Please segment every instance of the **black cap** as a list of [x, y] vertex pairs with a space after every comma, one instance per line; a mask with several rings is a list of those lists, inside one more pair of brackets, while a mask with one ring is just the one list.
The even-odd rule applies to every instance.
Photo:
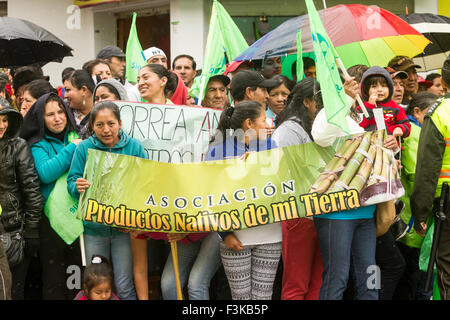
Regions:
[[107, 46], [100, 50], [101, 51], [97, 54], [97, 58], [101, 59], [105, 59], [113, 57], [126, 57], [125, 53], [118, 47], [116, 46]]
[[244, 91], [248, 87], [255, 87], [270, 88], [275, 86], [279, 83], [275, 80], [271, 79], [267, 79], [260, 73], [256, 71], [248, 70], [244, 70], [236, 74], [232, 79], [230, 88], [231, 94], [234, 97], [238, 93]]
[[222, 83], [226, 88], [230, 82], [231, 81], [229, 77], [224, 75], [213, 75], [215, 76], [211, 76], [208, 82], [208, 83], [212, 81], [218, 81], [222, 82]]

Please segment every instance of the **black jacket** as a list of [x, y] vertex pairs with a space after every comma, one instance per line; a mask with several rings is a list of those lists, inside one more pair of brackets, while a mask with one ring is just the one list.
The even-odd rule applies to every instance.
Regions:
[[22, 124], [22, 117], [20, 113], [10, 107], [0, 107], [0, 115], [7, 115], [8, 119], [8, 128], [4, 135], [0, 140], [0, 204], [2, 207], [2, 213], [0, 217], [2, 224], [6, 231], [18, 230], [23, 224], [25, 238], [38, 238], [38, 229], [39, 223], [43, 209], [43, 197], [40, 191], [39, 180], [34, 164], [34, 161], [26, 141], [18, 137]]

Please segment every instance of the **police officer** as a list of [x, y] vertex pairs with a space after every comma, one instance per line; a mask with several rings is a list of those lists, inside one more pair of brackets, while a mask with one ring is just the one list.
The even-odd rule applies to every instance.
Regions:
[[[437, 203], [441, 193], [441, 187], [444, 182], [450, 183], [450, 93], [438, 99], [434, 105], [428, 111], [423, 122], [419, 143], [415, 178], [413, 191], [411, 197], [411, 208], [414, 219], [414, 227], [419, 235], [424, 236], [427, 228], [426, 222], [434, 203], [435, 210], [438, 206]], [[450, 218], [442, 222], [436, 261], [438, 277], [438, 283], [441, 299], [450, 300]], [[450, 86], [450, 56], [445, 60], [442, 70], [442, 78], [446, 85]]]

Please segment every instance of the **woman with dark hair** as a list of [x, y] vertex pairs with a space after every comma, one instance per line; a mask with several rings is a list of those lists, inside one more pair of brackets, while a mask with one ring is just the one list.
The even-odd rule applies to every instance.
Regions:
[[[55, 186], [57, 180], [66, 173], [69, 169], [73, 155], [77, 146], [81, 141], [76, 134], [73, 139], [70, 135], [76, 133], [76, 123], [70, 110], [56, 93], [48, 93], [41, 96], [31, 107], [24, 120], [24, 128], [21, 135], [27, 142], [31, 149], [40, 182], [41, 191], [44, 197], [44, 205]], [[42, 269], [43, 291], [43, 300], [60, 300], [71, 299], [76, 292], [68, 289], [66, 283], [68, 265], [81, 265], [81, 259], [79, 253], [80, 248], [77, 241], [68, 246], [52, 228], [48, 217], [44, 214], [39, 226], [40, 240], [40, 257]]]
[[[360, 300], [377, 300], [379, 296], [377, 286], [368, 284], [373, 273], [368, 273], [369, 267], [376, 266], [376, 229], [374, 216], [376, 211], [381, 212], [392, 211], [388, 215], [395, 214], [395, 208], [393, 200], [375, 205], [364, 206], [353, 210], [348, 210], [314, 216], [314, 226], [318, 236], [323, 267], [322, 280], [319, 297], [320, 300], [342, 300], [347, 287], [351, 267], [353, 276], [355, 292], [354, 298]], [[312, 134], [315, 142], [322, 146], [331, 146], [337, 138], [347, 136], [342, 129], [327, 121], [323, 108], [317, 115], [312, 126]], [[350, 134], [361, 134], [365, 131], [360, 127], [350, 112], [346, 119], [349, 127]], [[356, 91], [354, 79], [345, 81], [344, 86], [347, 95], [354, 95]], [[318, 98], [321, 97], [321, 92], [317, 92]]]
[[128, 96], [125, 88], [118, 80], [114, 79], [107, 79], [103, 80], [96, 85], [93, 92], [94, 105], [99, 102], [104, 101], [112, 101], [116, 100], [123, 101], [128, 101]]
[[[303, 131], [300, 135], [303, 143], [312, 141], [311, 131], [313, 122], [317, 113], [320, 111], [323, 106], [320, 91], [320, 86], [316, 79], [312, 77], [304, 79], [295, 85], [293, 89], [290, 93], [286, 101], [287, 107], [280, 112], [276, 121], [276, 132], [278, 129], [278, 134], [295, 126], [292, 131], [297, 133]], [[304, 140], [307, 135], [308, 139]], [[281, 125], [283, 127], [279, 129]]]
[[95, 86], [93, 79], [87, 71], [80, 69], [73, 72], [65, 82], [65, 97], [72, 111], [79, 129], [79, 134], [82, 139], [87, 139], [87, 123], [89, 119], [89, 115], [93, 106], [93, 93]]
[[293, 81], [282, 75], [277, 75], [271, 78], [277, 82], [275, 86], [267, 88], [268, 96], [268, 100], [266, 112], [266, 117], [272, 120], [274, 126], [276, 118], [281, 111], [285, 108], [287, 98], [292, 90], [295, 84]]
[[[223, 265], [229, 284], [233, 300], [267, 300], [272, 298], [273, 286], [281, 253], [281, 231], [279, 222], [232, 232], [218, 233], [221, 238], [220, 249]], [[267, 150], [276, 147], [274, 141], [267, 137], [268, 125], [266, 121], [265, 107], [255, 101], [248, 100], [239, 103], [234, 107], [230, 107], [222, 112], [216, 136], [211, 145], [206, 157], [206, 161], [219, 160], [238, 157], [245, 158], [248, 152]]]
[[[84, 169], [86, 164], [88, 149], [92, 149], [144, 158], [148, 158], [141, 143], [137, 140], [127, 135], [121, 128], [121, 121], [119, 108], [113, 101], [102, 101], [95, 105], [90, 115], [89, 124], [94, 133], [87, 139], [81, 142], [75, 152], [70, 168], [67, 180], [69, 193], [76, 199], [90, 186], [90, 182], [83, 178]], [[115, 285], [119, 299], [124, 300], [136, 300], [136, 294], [133, 279], [133, 260], [129, 234], [120, 229], [86, 221], [83, 221], [84, 229], [84, 237], [86, 252], [86, 257], [90, 257], [95, 254], [99, 254], [106, 257], [111, 257], [115, 278]]]
[[[31, 153], [25, 140], [19, 137], [23, 121], [22, 115], [10, 106], [6, 99], [0, 98], [0, 204], [2, 211], [0, 218], [0, 232], [6, 243], [11, 243], [11, 239], [21, 238], [25, 240], [25, 247], [18, 249], [23, 251], [23, 260], [12, 261], [13, 256], [8, 256], [8, 261], [12, 276], [12, 300], [24, 300], [25, 284], [31, 260], [38, 250], [39, 246], [39, 224], [43, 207], [43, 198], [39, 186], [39, 180]], [[8, 232], [8, 238], [2, 233]]]
[[28, 111], [38, 98], [43, 95], [50, 92], [57, 93], [57, 90], [46, 80], [42, 79], [38, 79], [32, 81], [25, 86], [23, 96], [23, 100], [20, 112], [24, 118]]
[[177, 77], [176, 75], [159, 64], [148, 64], [140, 69], [137, 79], [139, 91], [143, 100], [150, 103], [165, 104], [174, 104], [168, 97], [175, 91], [177, 84]]
[[[308, 218], [300, 218], [281, 222], [282, 236], [282, 248], [283, 272], [281, 300], [318, 300], [321, 285], [322, 263], [318, 237], [312, 220]], [[322, 103], [319, 84], [313, 76], [302, 80], [292, 90], [287, 107], [281, 112], [276, 122], [277, 126], [272, 136], [273, 140], [281, 147], [312, 142], [311, 129], [316, 113], [322, 108]]]
[[93, 79], [95, 84], [103, 80], [112, 78], [110, 67], [108, 63], [101, 59], [95, 59], [85, 63], [83, 66], [83, 69], [86, 70]]

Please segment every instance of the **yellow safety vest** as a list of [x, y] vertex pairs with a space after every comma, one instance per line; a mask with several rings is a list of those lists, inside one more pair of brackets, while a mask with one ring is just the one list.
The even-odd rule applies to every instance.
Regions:
[[445, 151], [443, 155], [442, 165], [440, 173], [436, 190], [435, 197], [439, 197], [441, 192], [442, 183], [447, 182], [450, 184], [450, 99], [445, 98], [443, 99], [439, 99], [432, 107], [429, 111], [432, 120], [435, 125], [444, 138], [446, 146]]

